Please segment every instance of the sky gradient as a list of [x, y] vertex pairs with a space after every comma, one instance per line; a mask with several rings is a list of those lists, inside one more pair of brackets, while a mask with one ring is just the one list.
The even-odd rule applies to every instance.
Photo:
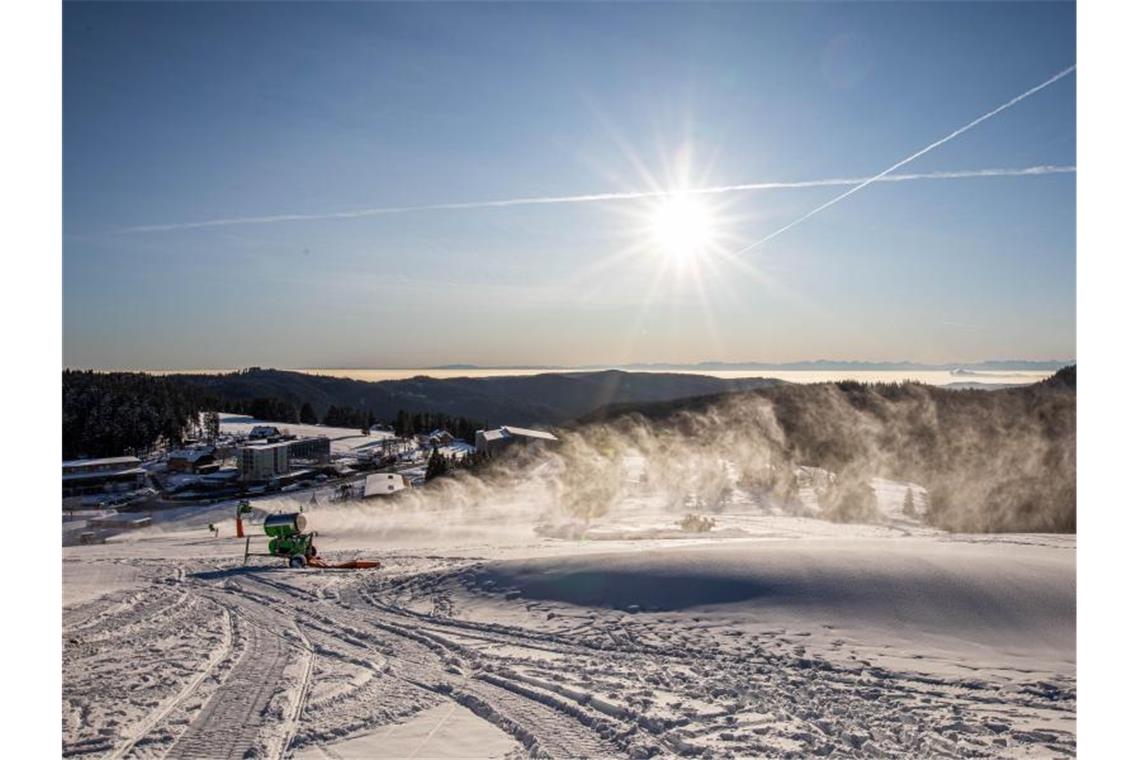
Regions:
[[[1075, 72], [899, 168], [918, 179], [873, 183], [740, 256], [734, 255], [855, 186], [818, 181], [869, 178], [1075, 64], [1074, 5], [1067, 3], [641, 5], [65, 3], [64, 19], [64, 365], [96, 368], [381, 367], [725, 361], [1061, 359], [1075, 357]], [[660, 197], [608, 197], [545, 203], [566, 197], [626, 195], [673, 189], [687, 176], [690, 187], [808, 184], [732, 190], [701, 196], [715, 209], [721, 254], [678, 265], [660, 254], [648, 229]], [[929, 177], [979, 171], [1014, 170], [1011, 176]]]

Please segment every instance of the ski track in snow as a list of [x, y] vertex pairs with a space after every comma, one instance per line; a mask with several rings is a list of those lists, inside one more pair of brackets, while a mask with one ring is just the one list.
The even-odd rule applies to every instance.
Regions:
[[[511, 756], [566, 758], [728, 757], [1023, 757], [1075, 755], [1076, 684], [1072, 668], [1049, 660], [1001, 660], [902, 646], [897, 639], [867, 637], [821, 618], [815, 626], [739, 614], [731, 607], [655, 611], [574, 604], [503, 584], [515, 565], [478, 551], [375, 551], [383, 566], [373, 571], [288, 570], [272, 563], [243, 569], [223, 540], [214, 554], [176, 535], [152, 539], [161, 547], [186, 546], [180, 553], [140, 552], [134, 542], [68, 551], [68, 563], [130, 565], [130, 583], [64, 608], [63, 754], [68, 757], [215, 758], [340, 757], [338, 743], [379, 733], [439, 705], [452, 706], [417, 746], [423, 748], [454, 709], [464, 708], [517, 742]], [[1042, 536], [945, 536], [902, 521], [867, 534], [931, 555], [950, 544], [992, 559], [1002, 550], [1031, 560], [1072, 552], [1071, 538]], [[642, 558], [686, 542], [595, 541]], [[571, 542], [546, 542], [577, 563], [598, 550]], [[808, 522], [790, 518], [774, 525], [773, 537], [789, 533]], [[521, 557], [538, 557], [540, 574], [556, 572], [529, 546]], [[845, 527], [825, 524], [819, 534], [832, 541]]]

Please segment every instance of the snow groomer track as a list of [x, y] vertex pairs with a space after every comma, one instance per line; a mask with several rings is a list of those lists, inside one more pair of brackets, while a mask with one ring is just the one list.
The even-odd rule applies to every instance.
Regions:
[[[926, 538], [893, 541], [871, 552], [845, 544], [828, 546], [827, 559], [805, 570], [803, 553], [821, 550], [798, 540], [778, 549], [733, 541], [733, 549], [691, 547], [508, 561], [391, 554], [379, 570], [330, 571], [235, 566], [231, 559], [170, 561], [100, 557], [85, 560], [94, 573], [109, 563], [130, 563], [137, 579], [131, 586], [64, 609], [63, 753], [71, 757], [351, 757], [345, 742], [364, 741], [442, 705], [468, 715], [512, 749], [499, 755], [546, 757], [752, 756], [757, 757], [1073, 756], [1076, 681], [1063, 655], [1073, 548], [1041, 542], [937, 541]], [[947, 641], [897, 623], [876, 628], [875, 618], [896, 614], [920, 629], [931, 613], [928, 595], [974, 634], [949, 627]], [[1000, 574], [999, 584], [980, 583], [981, 575]], [[973, 568], [967, 578], [953, 576], [958, 566]]]

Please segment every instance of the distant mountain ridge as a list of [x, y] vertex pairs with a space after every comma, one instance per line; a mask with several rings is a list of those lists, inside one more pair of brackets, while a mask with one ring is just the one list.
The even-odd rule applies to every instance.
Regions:
[[498, 365], [452, 364], [428, 367], [429, 370], [522, 370], [579, 371], [612, 369], [623, 370], [686, 370], [741, 371], [765, 370], [774, 371], [947, 371], [958, 370], [995, 372], [1006, 371], [1025, 371], [1052, 372], [1075, 363], [1075, 359], [1053, 360], [1024, 360], [1010, 359], [969, 362], [926, 363], [909, 361], [861, 361], [821, 359], [790, 362], [740, 362], [706, 361], [694, 363], [632, 363], [613, 365], [598, 364], [588, 365]]
[[421, 376], [397, 380], [367, 381], [270, 369], [255, 369], [219, 375], [183, 374], [167, 375], [168, 379], [194, 387], [221, 402], [275, 397], [299, 407], [307, 401], [321, 417], [330, 406], [345, 406], [372, 412], [379, 420], [392, 420], [401, 409], [411, 412], [437, 412], [467, 417], [494, 425], [559, 425], [611, 404], [655, 402], [780, 385], [781, 381], [768, 378], [725, 379], [701, 375], [617, 371], [571, 372], [495, 377], [436, 378]]
[[[803, 384], [782, 382], [772, 386], [764, 386], [753, 389], [752, 396], [774, 398], [818, 393], [820, 385], [833, 385], [846, 393], [855, 389], [896, 387], [887, 393], [897, 392], [897, 388], [918, 388], [930, 396], [940, 398], [985, 398], [992, 394], [994, 398], [1012, 397], [1035, 398], [1045, 391], [1071, 392], [1074, 404], [1077, 390], [1076, 364], [1061, 368], [1051, 376], [1034, 383], [1013, 385], [1009, 384], [964, 382], [941, 386], [931, 386], [918, 383], [866, 383], [851, 381], [828, 384]], [[658, 419], [683, 411], [701, 411], [715, 404], [733, 399], [736, 393], [726, 392], [652, 402], [610, 403], [575, 421], [582, 423], [603, 422], [632, 414]]]

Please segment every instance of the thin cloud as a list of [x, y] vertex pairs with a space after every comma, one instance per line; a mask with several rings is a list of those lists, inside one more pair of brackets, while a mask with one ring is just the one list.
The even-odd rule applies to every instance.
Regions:
[[738, 251], [737, 255], [745, 253], [765, 243], [800, 224], [829, 207], [875, 182], [881, 181], [898, 169], [946, 143], [1074, 72], [1077, 66], [1073, 65], [1015, 97], [894, 164], [876, 175], [865, 180], [800, 217]]
[[[522, 206], [594, 203], [650, 199], [667, 196], [671, 192], [663, 190], [523, 198], [372, 208], [313, 214], [291, 214], [217, 219], [193, 222], [138, 226], [122, 229], [124, 233], [163, 232], [218, 227], [361, 218], [393, 214], [449, 210], [489, 209]], [[901, 174], [881, 173], [873, 177], [835, 178], [795, 181], [781, 181], [727, 185], [688, 189], [688, 194], [701, 195], [788, 189], [855, 186], [851, 190], [799, 220], [800, 221], [872, 182], [896, 182], [996, 177], [1040, 176], [1075, 172], [1077, 167], [1070, 165], [1041, 165], [1023, 168], [998, 168]], [[780, 230], [748, 248], [754, 247], [784, 230]]]

